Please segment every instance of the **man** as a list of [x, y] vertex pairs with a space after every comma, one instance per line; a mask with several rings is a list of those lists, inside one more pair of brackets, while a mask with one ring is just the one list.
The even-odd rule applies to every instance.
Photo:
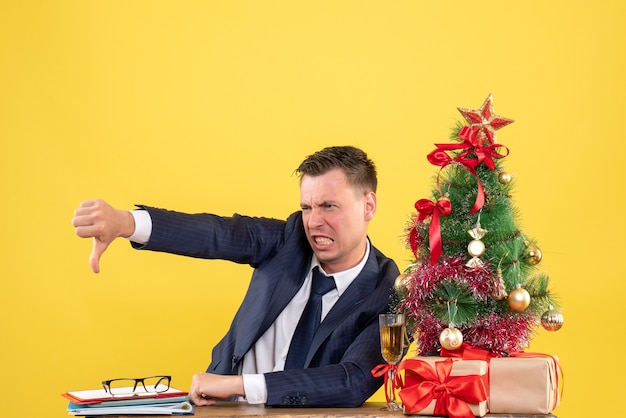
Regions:
[[[383, 378], [373, 378], [370, 372], [373, 367], [384, 362], [380, 353], [378, 314], [387, 312], [395, 279], [399, 273], [396, 264], [371, 245], [367, 236], [368, 223], [375, 216], [377, 205], [376, 194], [377, 180], [375, 166], [363, 151], [354, 147], [328, 147], [306, 158], [296, 171], [300, 178], [300, 211], [293, 213], [285, 221], [236, 215], [224, 217], [208, 214], [186, 214], [143, 206], [134, 211], [117, 210], [100, 200], [85, 201], [75, 212], [73, 224], [79, 237], [93, 237], [94, 244], [89, 264], [98, 273], [100, 256], [116, 237], [126, 237], [137, 248], [211, 259], [222, 259], [249, 264], [255, 268], [247, 293], [226, 335], [213, 349], [211, 362], [206, 373], [196, 374], [191, 381], [190, 396], [195, 405], [212, 405], [219, 399], [243, 397], [250, 403], [264, 403], [270, 406], [358, 407], [380, 387]], [[307, 316], [309, 295], [317, 282], [330, 282], [330, 290], [321, 297], [321, 310], [315, 323], [319, 325], [310, 342], [300, 335], [299, 318]]]

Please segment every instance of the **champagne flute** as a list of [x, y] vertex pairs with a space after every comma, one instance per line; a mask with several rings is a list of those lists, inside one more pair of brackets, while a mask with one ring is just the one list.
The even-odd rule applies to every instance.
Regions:
[[396, 403], [394, 381], [396, 368], [395, 366], [402, 358], [403, 354], [405, 334], [405, 318], [404, 314], [379, 314], [379, 323], [381, 347], [381, 352], [384, 360], [389, 364], [394, 366], [390, 368], [388, 372], [386, 389], [387, 407], [383, 410], [399, 411], [403, 409]]

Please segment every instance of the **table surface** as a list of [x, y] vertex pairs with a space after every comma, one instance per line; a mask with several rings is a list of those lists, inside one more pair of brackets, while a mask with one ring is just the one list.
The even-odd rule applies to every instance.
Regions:
[[[369, 402], [357, 408], [272, 408], [261, 405], [250, 405], [245, 403], [231, 402], [221, 402], [216, 405], [207, 407], [196, 407], [194, 416], [198, 418], [207, 417], [215, 418], [238, 417], [259, 417], [284, 418], [288, 417], [309, 418], [317, 417], [336, 418], [368, 417], [372, 418], [385, 417], [403, 417], [403, 412], [397, 412], [380, 410], [386, 405], [382, 403]], [[488, 414], [487, 417], [496, 417], [503, 418], [507, 417], [524, 418], [557, 418], [552, 415], [542, 415]], [[142, 415], [143, 418], [158, 417]]]

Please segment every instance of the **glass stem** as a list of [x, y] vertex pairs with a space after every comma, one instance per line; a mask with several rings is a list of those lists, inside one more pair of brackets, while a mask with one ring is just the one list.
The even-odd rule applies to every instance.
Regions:
[[388, 386], [389, 390], [388, 399], [391, 404], [395, 404], [395, 393], [394, 386], [395, 368], [390, 368], [388, 372], [388, 376], [389, 382]]

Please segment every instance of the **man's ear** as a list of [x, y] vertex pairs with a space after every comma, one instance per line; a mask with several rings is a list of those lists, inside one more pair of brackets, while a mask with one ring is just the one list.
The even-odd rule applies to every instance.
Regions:
[[364, 220], [368, 221], [372, 220], [376, 212], [377, 206], [377, 200], [375, 192], [367, 192], [364, 197]]

